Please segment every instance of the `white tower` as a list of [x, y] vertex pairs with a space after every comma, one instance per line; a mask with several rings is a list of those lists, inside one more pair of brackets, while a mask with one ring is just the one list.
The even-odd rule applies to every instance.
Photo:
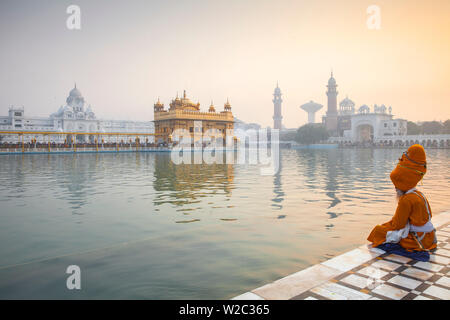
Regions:
[[311, 101], [307, 103], [300, 106], [300, 108], [307, 112], [308, 114], [308, 123], [315, 123], [315, 113], [323, 107], [323, 105], [316, 103], [311, 100]]

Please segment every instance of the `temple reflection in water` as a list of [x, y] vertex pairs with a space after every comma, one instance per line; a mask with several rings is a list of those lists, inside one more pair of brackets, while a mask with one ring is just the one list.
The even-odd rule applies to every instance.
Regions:
[[222, 193], [229, 198], [234, 187], [234, 169], [232, 164], [174, 164], [170, 159], [170, 154], [156, 154], [154, 166], [154, 179], [153, 186], [157, 194], [154, 200], [154, 205], [160, 205], [166, 203], [171, 203], [177, 205], [181, 205], [200, 202], [199, 198]]
[[273, 178], [273, 192], [274, 194], [272, 200], [272, 208], [280, 210], [283, 208], [282, 202], [283, 202], [285, 194], [282, 187], [282, 155], [280, 152], [279, 157], [279, 169], [275, 174]]

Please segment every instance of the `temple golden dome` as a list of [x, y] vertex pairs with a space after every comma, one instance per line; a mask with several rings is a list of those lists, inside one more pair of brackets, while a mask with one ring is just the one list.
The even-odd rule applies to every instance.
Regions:
[[190, 100], [191, 99], [186, 98], [182, 98], [181, 101], [182, 104], [188, 106], [195, 105], [197, 105]]
[[184, 90], [183, 96], [184, 97], [180, 99], [178, 96], [174, 99], [170, 105], [171, 108], [187, 110], [196, 110], [198, 111], [200, 107], [200, 103], [196, 103], [192, 102], [188, 97], [187, 99], [186, 90]]

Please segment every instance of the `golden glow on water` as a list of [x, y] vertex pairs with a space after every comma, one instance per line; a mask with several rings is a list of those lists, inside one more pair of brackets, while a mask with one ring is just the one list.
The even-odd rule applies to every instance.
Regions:
[[[4, 156], [0, 157], [0, 297], [61, 298], [229, 298], [363, 244], [372, 227], [390, 219], [395, 209], [395, 191], [388, 177], [403, 149], [365, 149], [334, 150], [281, 150], [280, 172], [273, 176], [260, 176], [258, 166], [221, 164], [207, 165], [173, 165], [168, 153], [103, 154]], [[433, 213], [449, 209], [448, 189], [450, 182], [449, 150], [427, 150], [429, 169], [421, 189], [429, 199]], [[66, 267], [71, 264], [79, 265], [86, 275], [84, 289], [75, 294], [64, 289]]]

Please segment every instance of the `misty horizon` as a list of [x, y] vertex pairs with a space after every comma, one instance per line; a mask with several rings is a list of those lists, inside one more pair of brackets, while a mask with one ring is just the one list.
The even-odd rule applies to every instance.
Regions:
[[[382, 21], [380, 30], [369, 30], [366, 25], [368, 1], [343, 1], [338, 4], [331, 1], [304, 2], [286, 1], [153, 1], [97, 1], [80, 1], [3, 1], [0, 5], [2, 51], [0, 53], [2, 94], [0, 98], [0, 115], [6, 115], [10, 106], [24, 106], [26, 115], [47, 117], [61, 106], [75, 83], [100, 119], [153, 120], [153, 105], [159, 97], [166, 107], [175, 96], [186, 90], [191, 101], [200, 102], [202, 110], [207, 110], [211, 100], [220, 112], [229, 97], [234, 116], [246, 122], [255, 122], [265, 126], [273, 126], [273, 110], [272, 95], [278, 80], [283, 96], [283, 125], [289, 128], [299, 127], [307, 122], [307, 114], [299, 106], [312, 100], [325, 106], [315, 116], [319, 123], [326, 110], [326, 85], [332, 69], [338, 85], [338, 103], [347, 96], [359, 106], [366, 104], [372, 108], [374, 104], [392, 106], [394, 117], [415, 121], [444, 121], [450, 118], [450, 93], [446, 87], [450, 80], [450, 23], [445, 15], [450, 6], [447, 0], [424, 3], [416, 1], [379, 2]], [[70, 30], [66, 27], [67, 7], [76, 3], [81, 9], [81, 30]]]

